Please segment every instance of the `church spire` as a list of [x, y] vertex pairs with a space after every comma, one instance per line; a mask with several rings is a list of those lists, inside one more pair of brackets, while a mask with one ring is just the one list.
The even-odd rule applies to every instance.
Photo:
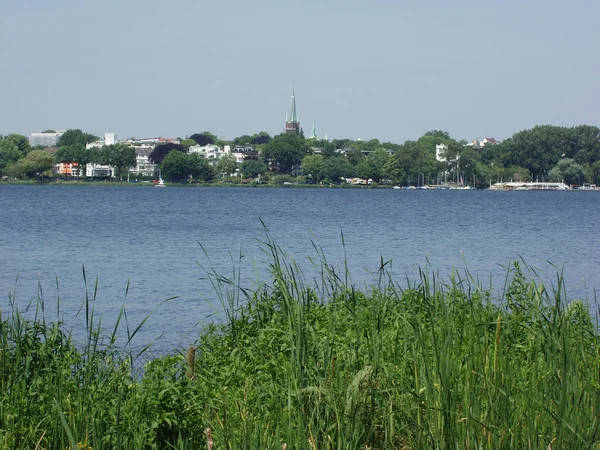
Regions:
[[295, 98], [295, 89], [293, 88], [290, 105], [288, 113], [288, 121], [291, 122], [297, 122], [297, 116]]
[[316, 129], [315, 122], [313, 119], [312, 126], [311, 134], [310, 138], [318, 140], [317, 134], [316, 133]]
[[288, 112], [286, 116], [286, 125], [285, 129], [286, 133], [299, 133], [300, 129], [299, 118], [296, 110], [295, 93], [295, 88], [293, 87], [291, 99], [289, 108]]

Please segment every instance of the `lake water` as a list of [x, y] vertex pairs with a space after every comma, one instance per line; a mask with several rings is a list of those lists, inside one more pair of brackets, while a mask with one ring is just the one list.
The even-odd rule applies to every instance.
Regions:
[[304, 269], [309, 279], [316, 273], [309, 260], [318, 256], [313, 244], [322, 249], [328, 261], [343, 273], [343, 263], [346, 256], [353, 282], [359, 287], [370, 284], [382, 260], [391, 260], [391, 271], [402, 286], [406, 278], [417, 280], [419, 267], [428, 265], [447, 280], [452, 269], [468, 268], [471, 273], [501, 289], [509, 262], [522, 258], [548, 282], [555, 281], [557, 269], [563, 269], [569, 297], [594, 299], [594, 289], [600, 288], [600, 194], [593, 192], [406, 191], [402, 190], [306, 188], [182, 188], [70, 186], [0, 186], [0, 309], [10, 311], [10, 296], [22, 311], [42, 292], [48, 319], [56, 319], [56, 300], [60, 296], [60, 317], [77, 333], [85, 324], [82, 312], [76, 317], [86, 297], [82, 267], [86, 270], [88, 295], [93, 298], [96, 280], [95, 311], [102, 316], [103, 328], [111, 329], [123, 304], [133, 329], [148, 313], [152, 314], [135, 341], [138, 347], [152, 342], [155, 348], [166, 349], [194, 342], [201, 324], [222, 318], [222, 307], [206, 274], [212, 270], [229, 277], [240, 254], [243, 284], [252, 288], [258, 275], [265, 280], [270, 259], [260, 248], [265, 236], [264, 222], [274, 240]]

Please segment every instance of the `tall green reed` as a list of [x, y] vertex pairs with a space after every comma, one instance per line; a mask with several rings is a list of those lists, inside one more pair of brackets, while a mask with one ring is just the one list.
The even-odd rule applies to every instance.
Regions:
[[102, 339], [101, 323], [94, 312], [96, 285], [84, 304], [87, 338], [83, 348], [76, 346], [60, 324], [25, 319], [18, 312], [0, 320], [0, 396], [0, 442], [3, 447], [77, 448], [207, 448], [207, 427], [214, 448], [276, 448], [285, 443], [288, 448], [340, 449], [345, 448], [463, 448], [467, 449], [542, 448], [599, 448], [600, 378], [600, 349], [597, 326], [591, 319], [588, 306], [583, 301], [569, 301], [560, 271], [553, 286], [544, 286], [535, 272], [521, 261], [510, 265], [500, 298], [490, 287], [485, 288], [468, 272], [454, 272], [445, 280], [426, 265], [416, 280], [397, 283], [390, 273], [391, 262], [381, 260], [372, 285], [359, 289], [354, 286], [346, 263], [340, 271], [328, 262], [320, 248], [313, 243], [317, 256], [310, 277], [278, 246], [267, 232], [262, 247], [271, 260], [269, 277], [250, 289], [243, 287], [237, 259], [232, 256], [233, 274], [226, 277], [212, 270], [207, 275], [226, 312], [224, 322], [205, 325], [200, 334], [192, 371], [183, 353], [149, 361], [141, 378], [132, 377], [131, 360], [138, 355], [118, 352], [115, 344], [116, 329], [124, 319], [130, 341], [144, 323], [130, 331], [124, 308], [107, 340]]

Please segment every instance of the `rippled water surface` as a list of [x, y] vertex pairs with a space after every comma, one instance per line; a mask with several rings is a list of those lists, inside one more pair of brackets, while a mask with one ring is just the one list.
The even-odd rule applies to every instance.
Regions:
[[195, 340], [198, 325], [220, 318], [222, 307], [206, 274], [211, 270], [231, 277], [233, 264], [240, 258], [244, 284], [251, 287], [257, 278], [266, 279], [270, 260], [260, 248], [266, 237], [263, 222], [276, 242], [286, 250], [311, 279], [316, 273], [309, 259], [318, 256], [313, 244], [322, 249], [329, 262], [343, 272], [343, 261], [346, 256], [354, 284], [361, 286], [371, 283], [381, 262], [391, 260], [391, 271], [398, 281], [418, 278], [418, 268], [428, 264], [446, 280], [453, 268], [461, 270], [467, 266], [471, 273], [501, 289], [509, 262], [521, 257], [548, 282], [556, 279], [556, 267], [564, 272], [569, 295], [593, 299], [595, 289], [600, 288], [600, 193], [592, 192], [408, 191], [364, 189], [181, 188], [70, 186], [0, 186], [0, 309], [10, 310], [9, 296], [23, 310], [42, 293], [48, 319], [54, 319], [60, 297], [60, 317], [76, 331], [86, 322], [75, 317], [87, 296], [82, 272], [85, 267], [88, 297], [93, 298], [96, 285], [95, 310], [101, 315], [105, 329], [112, 326], [122, 305], [126, 308], [132, 328], [149, 313], [153, 313], [136, 339], [139, 345], [154, 342], [155, 347], [168, 348]]

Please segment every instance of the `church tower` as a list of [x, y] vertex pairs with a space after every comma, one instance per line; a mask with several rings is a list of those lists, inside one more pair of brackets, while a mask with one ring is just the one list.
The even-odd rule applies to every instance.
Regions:
[[313, 119], [311, 132], [310, 139], [312, 139], [319, 140], [318, 136], [317, 138], [315, 122]]
[[295, 91], [293, 87], [290, 105], [288, 112], [286, 115], [285, 133], [293, 133], [300, 134], [300, 125], [299, 118], [296, 111], [295, 95]]

